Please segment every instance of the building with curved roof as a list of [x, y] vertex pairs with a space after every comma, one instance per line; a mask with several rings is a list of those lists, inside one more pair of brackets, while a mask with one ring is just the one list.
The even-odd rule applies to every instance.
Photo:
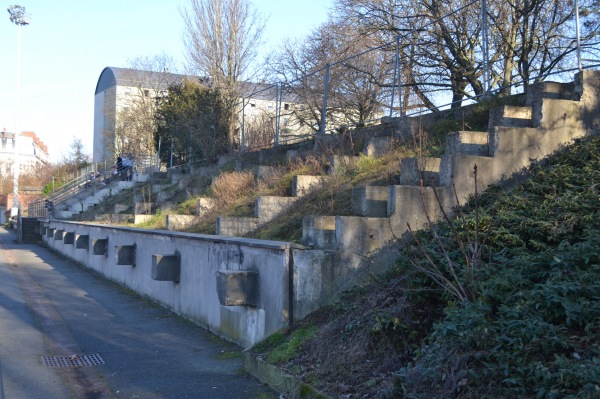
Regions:
[[[105, 160], [111, 160], [123, 151], [127, 139], [122, 131], [123, 126], [119, 126], [119, 115], [122, 111], [141, 106], [153, 107], [156, 96], [165, 93], [170, 85], [182, 83], [187, 76], [165, 72], [146, 71], [126, 68], [106, 67], [101, 73], [96, 86], [94, 108], [94, 129], [93, 158], [95, 162], [101, 162]], [[145, 146], [136, 145], [136, 149], [145, 148], [152, 148], [151, 142]], [[152, 140], [152, 132], [148, 132], [147, 140]]]
[[[111, 162], [118, 156], [123, 154], [136, 157], [156, 154], [153, 146], [155, 100], [159, 96], [165, 96], [170, 85], [181, 84], [186, 79], [196, 79], [207, 85], [208, 79], [165, 72], [146, 71], [126, 68], [106, 67], [100, 75], [95, 92], [93, 159], [96, 162], [106, 161]], [[306, 133], [310, 133], [310, 128], [306, 126], [294, 115], [294, 105], [298, 100], [293, 93], [278, 94], [275, 85], [260, 83], [240, 82], [239, 90], [240, 100], [234, 111], [238, 116], [235, 135], [236, 145], [241, 145], [247, 148], [257, 148], [274, 143], [275, 116], [279, 114], [282, 134], [289, 134], [292, 139]], [[135, 109], [151, 111], [136, 114]]]

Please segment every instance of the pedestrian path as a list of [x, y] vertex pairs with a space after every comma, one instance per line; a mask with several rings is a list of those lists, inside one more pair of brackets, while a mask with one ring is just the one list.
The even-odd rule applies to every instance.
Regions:
[[[134, 398], [147, 399], [170, 398], [245, 398], [267, 399], [279, 396], [244, 373], [240, 348], [223, 340], [84, 268], [75, 264], [40, 246], [15, 243], [13, 233], [0, 227], [0, 356], [2, 383], [1, 399], [70, 398]], [[65, 360], [79, 367], [53, 367]], [[81, 365], [80, 360], [91, 360], [91, 365]]]

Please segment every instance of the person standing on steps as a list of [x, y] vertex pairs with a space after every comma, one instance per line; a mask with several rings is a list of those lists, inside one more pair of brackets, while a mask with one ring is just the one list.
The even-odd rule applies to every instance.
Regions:
[[120, 155], [117, 159], [116, 164], [116, 168], [117, 176], [119, 180], [122, 180], [123, 176], [122, 174], [123, 170], [123, 160], [121, 156]]
[[131, 158], [127, 157], [123, 157], [122, 159], [122, 163], [124, 174], [124, 180], [130, 181], [132, 180], [133, 170], [133, 161]]

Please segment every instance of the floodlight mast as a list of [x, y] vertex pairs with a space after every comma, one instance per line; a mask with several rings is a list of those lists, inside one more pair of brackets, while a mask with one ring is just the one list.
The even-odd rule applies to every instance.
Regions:
[[18, 216], [20, 205], [18, 193], [19, 189], [18, 184], [20, 169], [18, 139], [20, 127], [20, 86], [21, 32], [21, 26], [25, 26], [29, 24], [30, 16], [26, 11], [25, 7], [18, 5], [10, 5], [7, 9], [10, 16], [10, 20], [18, 27], [17, 56], [16, 108], [16, 113], [15, 117], [16, 121], [15, 131], [13, 135], [14, 154], [13, 169], [13, 205], [11, 213], [11, 216]]
[[10, 20], [14, 23], [19, 26], [24, 26], [29, 24], [29, 20], [30, 16], [26, 11], [25, 7], [18, 5], [10, 5], [7, 9], [10, 15]]

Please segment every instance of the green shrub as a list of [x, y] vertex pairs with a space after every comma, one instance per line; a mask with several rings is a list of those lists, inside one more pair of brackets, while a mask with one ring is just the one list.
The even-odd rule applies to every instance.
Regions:
[[[600, 300], [600, 198], [595, 188], [600, 179], [600, 137], [591, 136], [564, 150], [531, 169], [532, 179], [518, 186], [508, 195], [497, 189], [488, 191], [481, 200], [491, 219], [487, 262], [474, 271], [476, 295], [472, 301], [457, 302], [451, 299], [443, 320], [436, 324], [425, 345], [419, 350], [411, 364], [398, 371], [396, 383], [390, 395], [409, 398], [510, 398], [600, 398]], [[446, 251], [456, 262], [461, 258], [457, 247], [449, 246]], [[419, 238], [425, 245], [434, 245], [425, 231]], [[440, 224], [439, 235], [450, 233]]]

